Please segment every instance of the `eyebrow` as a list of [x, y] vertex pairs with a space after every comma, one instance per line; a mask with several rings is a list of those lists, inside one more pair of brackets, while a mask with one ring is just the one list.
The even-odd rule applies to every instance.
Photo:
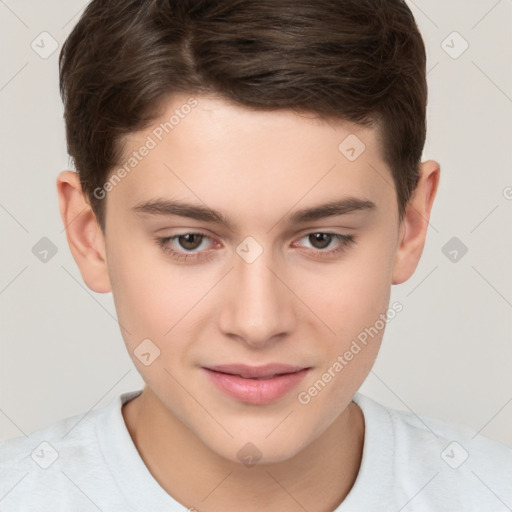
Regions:
[[[219, 211], [210, 208], [206, 206], [192, 204], [177, 200], [152, 199], [138, 203], [131, 208], [135, 213], [159, 216], [177, 216], [189, 218], [205, 222], [219, 224], [234, 232], [235, 223]], [[342, 199], [329, 202], [297, 211], [291, 215], [289, 221], [291, 225], [315, 221], [330, 217], [339, 216], [358, 211], [373, 210], [377, 207], [372, 201], [360, 199], [355, 197], [347, 197]]]

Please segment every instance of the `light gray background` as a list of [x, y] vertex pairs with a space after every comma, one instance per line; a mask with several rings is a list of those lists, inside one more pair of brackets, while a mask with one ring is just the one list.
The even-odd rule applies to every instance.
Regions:
[[[409, 2], [427, 44], [429, 93], [428, 138], [423, 158], [439, 160], [442, 170], [441, 184], [422, 261], [411, 281], [393, 288], [392, 300], [399, 300], [405, 309], [388, 325], [380, 355], [361, 391], [387, 405], [466, 424], [512, 446], [512, 264], [512, 199], [511, 153], [512, 111], [512, 0], [417, 0]], [[70, 168], [65, 146], [61, 99], [58, 92], [58, 52], [86, 3], [75, 0], [24, 1], [0, 0], [0, 28], [1, 60], [0, 72], [1, 152], [0, 211], [1, 241], [0, 284], [0, 439], [26, 434], [60, 419], [108, 405], [118, 394], [144, 385], [127, 353], [119, 330], [111, 294], [96, 294], [85, 287], [68, 247], [58, 208], [55, 181], [58, 171]], [[40, 238], [49, 237], [59, 251], [44, 264], [31, 251]], [[441, 250], [455, 236], [469, 249], [453, 263]], [[39, 35], [46, 30], [60, 45], [50, 57], [43, 59], [31, 47], [32, 41], [40, 53], [51, 49], [49, 37]], [[470, 44], [467, 50], [455, 59], [464, 42], [451, 32], [456, 31]]]

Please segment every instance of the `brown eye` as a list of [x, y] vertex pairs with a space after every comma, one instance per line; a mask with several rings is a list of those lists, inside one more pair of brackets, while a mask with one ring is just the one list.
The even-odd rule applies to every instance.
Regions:
[[196, 249], [200, 246], [204, 236], [200, 234], [194, 233], [189, 234], [181, 235], [177, 237], [178, 242], [183, 249], [192, 250]]
[[320, 249], [324, 249], [329, 246], [333, 238], [333, 235], [329, 233], [313, 233], [309, 235], [309, 240], [314, 248]]
[[[205, 234], [192, 232], [188, 233], [179, 234], [167, 237], [159, 237], [155, 238], [155, 242], [161, 247], [164, 253], [169, 255], [173, 259], [180, 262], [192, 262], [201, 261], [205, 262], [213, 257], [213, 252], [207, 248], [212, 246], [212, 239]], [[206, 241], [206, 248], [202, 243]], [[210, 241], [210, 246], [208, 244]]]
[[338, 255], [342, 255], [352, 244], [355, 244], [355, 237], [352, 235], [348, 235], [330, 232], [311, 232], [302, 238], [308, 242], [303, 247], [310, 250], [307, 251], [309, 255], [320, 260], [321, 259], [331, 258]]

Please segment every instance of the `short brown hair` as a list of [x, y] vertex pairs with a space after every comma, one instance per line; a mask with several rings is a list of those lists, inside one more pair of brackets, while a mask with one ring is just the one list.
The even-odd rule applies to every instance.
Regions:
[[258, 109], [287, 109], [316, 113], [326, 118], [335, 118], [378, 127], [384, 160], [392, 171], [397, 195], [400, 218], [418, 181], [418, 170], [426, 135], [426, 58], [424, 44], [410, 9], [401, 0], [92, 0], [62, 47], [59, 61], [61, 94], [63, 99], [68, 151], [79, 174], [81, 183], [101, 227], [105, 229], [105, 204], [94, 195], [94, 190], [103, 185], [122, 157], [122, 136], [145, 127], [158, 117], [164, 101], [173, 93], [212, 94], [238, 105]]

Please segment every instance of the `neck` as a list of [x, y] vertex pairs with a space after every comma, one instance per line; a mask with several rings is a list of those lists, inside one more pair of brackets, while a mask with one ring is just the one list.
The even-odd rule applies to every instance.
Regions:
[[243, 510], [248, 512], [264, 510], [270, 512], [286, 510], [291, 512], [309, 510], [331, 512], [343, 501], [355, 482], [361, 461], [364, 438], [364, 417], [359, 407], [353, 401], [319, 437], [290, 459], [272, 464], [259, 464], [249, 467], [228, 460], [214, 452], [199, 439], [177, 418], [170, 414], [147, 386], [140, 395], [123, 406], [122, 413], [130, 435], [142, 459], [160, 486], [176, 500], [186, 506], [200, 511], [215, 512], [239, 511], [243, 503]]

